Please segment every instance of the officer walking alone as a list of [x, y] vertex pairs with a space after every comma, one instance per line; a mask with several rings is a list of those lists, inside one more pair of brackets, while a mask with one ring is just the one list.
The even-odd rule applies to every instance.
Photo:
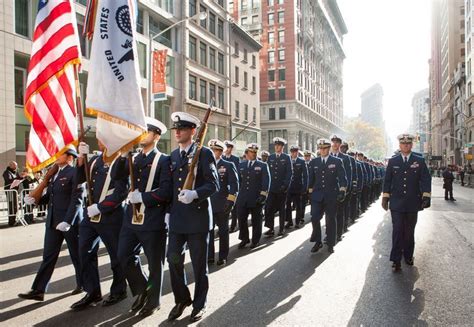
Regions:
[[413, 256], [415, 243], [414, 240], [414, 233], [417, 220], [418, 211], [430, 207], [431, 199], [431, 177], [424, 159], [411, 152], [414, 136], [407, 134], [402, 134], [398, 136], [400, 149], [400, 153], [389, 160], [386, 171], [383, 188], [383, 192], [382, 207], [386, 210], [390, 209], [393, 227], [392, 238], [392, 247], [390, 259], [393, 263], [392, 267], [394, 271], [400, 271], [402, 255], [405, 259], [406, 264], [410, 266], [414, 264], [414, 260]]

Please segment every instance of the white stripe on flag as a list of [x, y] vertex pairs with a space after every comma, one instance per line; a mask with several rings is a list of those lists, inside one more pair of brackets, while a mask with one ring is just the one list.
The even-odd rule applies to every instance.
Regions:
[[37, 13], [35, 21], [35, 31], [37, 27], [37, 26], [42, 23], [45, 18], [48, 17], [51, 11], [60, 4], [64, 2], [64, 1], [53, 0], [49, 0], [47, 5], [43, 7], [40, 11], [37, 11], [38, 7], [32, 9]]
[[29, 136], [30, 148], [35, 154], [39, 161], [39, 162], [43, 162], [47, 160], [51, 157], [47, 150], [33, 128], [32, 129], [31, 127]]
[[70, 109], [63, 90], [57, 79], [53, 78], [50, 82], [49, 86], [53, 94], [54, 94], [59, 105], [62, 109], [62, 113], [66, 122], [67, 122], [68, 128], [71, 134], [72, 135], [77, 137], [77, 127], [76, 118]]
[[39, 117], [55, 142], [59, 150], [65, 146], [63, 136], [59, 127], [56, 122], [54, 118], [51, 114], [47, 105], [42, 97], [40, 93], [34, 95], [35, 99], [33, 99], [32, 103], [35, 103], [35, 109]]
[[37, 38], [33, 44], [32, 49], [32, 56], [42, 49], [45, 44], [51, 37], [53, 35], [57, 32], [63, 27], [67, 25], [71, 24], [71, 15], [70, 13], [66, 13], [61, 16], [55, 19], [45, 32], [44, 30], [42, 35], [38, 38]]

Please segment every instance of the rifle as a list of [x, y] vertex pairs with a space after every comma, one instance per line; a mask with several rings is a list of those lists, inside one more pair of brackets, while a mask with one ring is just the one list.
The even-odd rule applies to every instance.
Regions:
[[209, 106], [207, 110], [204, 118], [201, 123], [201, 126], [198, 133], [196, 140], [191, 162], [189, 166], [188, 173], [184, 184], [182, 190], [192, 190], [196, 176], [195, 175], [195, 169], [199, 163], [199, 159], [200, 153], [202, 149], [204, 140], [207, 132], [208, 121], [213, 111], [212, 108], [214, 105], [214, 97], [210, 101]]

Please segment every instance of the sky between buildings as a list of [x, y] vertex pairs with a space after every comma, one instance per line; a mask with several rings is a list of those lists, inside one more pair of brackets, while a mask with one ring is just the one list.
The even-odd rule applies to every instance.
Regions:
[[413, 96], [416, 92], [429, 86], [429, 71], [428, 60], [430, 56], [430, 0], [338, 0], [339, 6], [348, 28], [348, 33], [344, 39], [344, 46], [347, 58], [344, 63], [344, 111], [346, 116], [351, 117], [357, 116], [360, 112], [360, 94], [365, 90], [377, 82], [381, 84], [384, 90], [384, 118], [387, 131], [393, 142], [394, 146], [397, 146], [396, 136], [409, 128], [412, 110], [411, 101]]

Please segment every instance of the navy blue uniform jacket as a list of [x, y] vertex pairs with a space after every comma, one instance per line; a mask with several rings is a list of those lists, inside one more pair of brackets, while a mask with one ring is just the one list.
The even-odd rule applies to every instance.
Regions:
[[242, 161], [239, 165], [240, 190], [236, 205], [248, 208], [253, 208], [257, 206], [256, 201], [258, 197], [262, 195], [267, 198], [270, 187], [270, 173], [267, 164], [259, 160], [256, 160], [251, 168], [248, 168], [248, 161]]
[[288, 191], [291, 182], [292, 176], [292, 164], [290, 156], [286, 153], [282, 153], [278, 159], [275, 153], [269, 155], [268, 162], [270, 172], [271, 182], [270, 192], [277, 193], [284, 193]]
[[320, 202], [324, 200], [336, 200], [338, 193], [341, 188], [347, 188], [347, 182], [342, 160], [329, 154], [325, 166], [323, 163], [321, 157], [319, 157], [312, 159], [308, 167], [309, 173], [309, 181], [308, 186], [311, 193], [311, 201]]
[[307, 166], [304, 160], [298, 157], [295, 161], [293, 165], [293, 173], [291, 183], [288, 192], [294, 194], [301, 194], [307, 191], [308, 185], [308, 173]]
[[211, 197], [211, 201], [212, 207], [214, 213], [219, 213], [224, 211], [225, 205], [228, 200], [235, 202], [239, 191], [239, 186], [237, 170], [234, 164], [225, 160], [221, 158], [217, 164], [217, 170], [219, 178], [219, 191], [214, 193]]

